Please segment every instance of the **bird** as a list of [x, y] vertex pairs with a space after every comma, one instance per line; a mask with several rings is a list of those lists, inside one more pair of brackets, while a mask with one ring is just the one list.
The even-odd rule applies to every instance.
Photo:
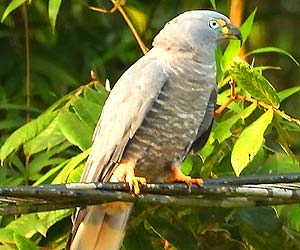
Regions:
[[[123, 74], [115, 84], [106, 101], [99, 120], [94, 131], [93, 142], [89, 156], [81, 177], [81, 182], [128, 182], [134, 193], [139, 194], [139, 185], [148, 182], [162, 182], [177, 181], [189, 184], [195, 183], [201, 186], [202, 180], [198, 178], [192, 178], [183, 174], [180, 169], [180, 165], [190, 151], [201, 149], [207, 141], [213, 122], [217, 96], [215, 50], [220, 41], [231, 39], [242, 39], [240, 30], [233, 25], [227, 17], [217, 12], [209, 10], [191, 10], [183, 13], [168, 22], [153, 40], [153, 47], [127, 70]], [[67, 249], [74, 250], [119, 250], [121, 246], [126, 230], [126, 226], [133, 204], [129, 202], [112, 202], [83, 208], [77, 208], [73, 222], [73, 226]]]

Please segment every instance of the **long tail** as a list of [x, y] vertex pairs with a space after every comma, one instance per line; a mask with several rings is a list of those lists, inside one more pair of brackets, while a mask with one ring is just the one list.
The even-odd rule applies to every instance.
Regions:
[[88, 207], [86, 210], [86, 213], [83, 219], [80, 223], [76, 232], [73, 234], [71, 243], [70, 244], [70, 250], [119, 250], [121, 246], [123, 239], [125, 235], [125, 230], [128, 219], [132, 209], [133, 204], [126, 202], [113, 202], [100, 205]]

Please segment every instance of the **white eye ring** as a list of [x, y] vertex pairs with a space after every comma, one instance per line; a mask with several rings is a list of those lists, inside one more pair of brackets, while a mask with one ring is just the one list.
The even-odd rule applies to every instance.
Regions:
[[220, 26], [216, 20], [212, 20], [210, 21], [209, 22], [209, 27], [213, 29], [216, 29], [220, 27], [218, 26]]

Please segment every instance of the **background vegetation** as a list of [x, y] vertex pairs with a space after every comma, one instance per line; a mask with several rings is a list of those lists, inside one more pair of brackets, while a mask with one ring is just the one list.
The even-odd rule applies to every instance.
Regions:
[[[119, 77], [142, 53], [133, 35], [118, 10], [108, 15], [90, 10], [87, 6], [96, 6], [110, 10], [114, 5], [109, 1], [61, 1], [52, 1], [34, 0], [28, 1], [0, 1], [0, 14], [3, 18], [0, 28], [0, 146], [0, 159], [3, 165], [0, 169], [0, 185], [32, 185], [70, 182], [78, 180], [88, 154], [93, 131], [108, 93], [103, 86], [107, 78], [113, 85]], [[258, 68], [253, 68], [244, 62], [231, 60], [239, 51], [238, 43], [231, 43], [222, 57], [219, 49], [217, 54], [219, 72], [218, 76], [219, 92], [218, 105], [224, 104], [230, 95], [228, 82], [232, 77], [237, 85], [236, 90], [238, 97], [217, 117], [209, 142], [203, 150], [185, 161], [183, 167], [186, 172], [196, 176], [215, 177], [269, 173], [299, 172], [300, 148], [300, 132], [299, 121], [293, 118], [300, 118], [299, 68], [284, 51], [272, 48], [261, 50], [274, 52], [253, 54], [244, 58]], [[165, 238], [169, 241], [172, 249], [300, 249], [300, 212], [299, 205], [241, 209], [199, 209], [152, 206], [137, 206], [128, 229], [123, 249], [162, 249]], [[256, 1], [229, 1], [160, 0], [148, 1], [128, 0], [123, 7], [146, 46], [150, 49], [152, 39], [167, 21], [185, 10], [214, 8], [214, 3], [218, 11], [231, 16], [234, 23], [238, 24], [247, 20], [242, 29], [244, 37], [251, 31], [240, 53], [242, 57], [252, 50], [268, 47], [276, 47], [288, 52], [300, 61], [298, 25], [300, 21], [300, 4], [298, 0]], [[71, 226], [70, 209], [46, 213], [1, 217], [0, 240], [0, 249], [63, 249]], [[22, 4], [8, 14], [11, 3]], [[91, 78], [90, 69], [95, 72]], [[269, 86], [270, 81], [276, 90]]]

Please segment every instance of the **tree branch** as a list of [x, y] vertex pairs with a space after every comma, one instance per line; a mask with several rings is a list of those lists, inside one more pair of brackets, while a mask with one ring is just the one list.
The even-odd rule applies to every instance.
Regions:
[[201, 187], [194, 185], [188, 187], [184, 184], [179, 183], [169, 184], [147, 184], [141, 187], [141, 195], [135, 195], [130, 192], [129, 186], [125, 183], [77, 183], [39, 186], [0, 187], [0, 215], [16, 214], [20, 214], [70, 208], [99, 204], [105, 202], [119, 201], [130, 202], [154, 204], [201, 207], [250, 207], [255, 206], [300, 203], [300, 174], [286, 174], [284, 175], [271, 175], [209, 179], [205, 180]]

